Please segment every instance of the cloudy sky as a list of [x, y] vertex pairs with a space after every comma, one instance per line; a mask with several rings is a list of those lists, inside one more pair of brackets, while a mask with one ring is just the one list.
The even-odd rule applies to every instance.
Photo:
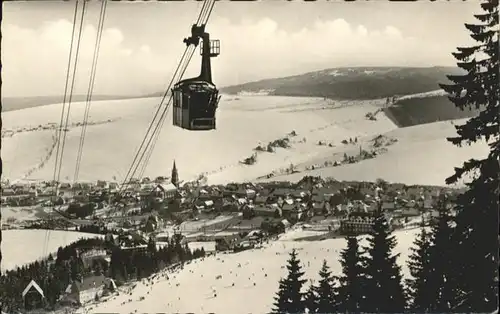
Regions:
[[[218, 86], [231, 85], [259, 79], [291, 75], [320, 69], [347, 66], [418, 66], [455, 65], [450, 53], [458, 46], [471, 42], [462, 24], [472, 20], [472, 14], [479, 11], [477, 1], [456, 1], [392, 3], [386, 1], [354, 2], [327, 1], [313, 2], [260, 1], [239, 3], [222, 1], [216, 3], [207, 27], [213, 39], [221, 39], [221, 55], [213, 61], [213, 79]], [[184, 50], [183, 38], [189, 36], [190, 26], [196, 21], [202, 2], [119, 2], [109, 1], [107, 8], [94, 94], [135, 95], [164, 90]], [[74, 2], [50, 1], [3, 2], [2, 45], [2, 96], [17, 96], [63, 95], [71, 36]], [[87, 89], [100, 5], [97, 1], [90, 1], [84, 23], [75, 92], [83, 94]], [[195, 76], [199, 70], [200, 56], [196, 53], [184, 77]]]

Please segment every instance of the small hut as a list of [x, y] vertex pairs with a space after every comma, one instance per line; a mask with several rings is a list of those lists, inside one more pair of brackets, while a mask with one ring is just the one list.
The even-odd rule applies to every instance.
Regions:
[[34, 280], [31, 280], [22, 293], [23, 302], [25, 310], [28, 311], [44, 307], [45, 303], [45, 298], [43, 290], [40, 287]]

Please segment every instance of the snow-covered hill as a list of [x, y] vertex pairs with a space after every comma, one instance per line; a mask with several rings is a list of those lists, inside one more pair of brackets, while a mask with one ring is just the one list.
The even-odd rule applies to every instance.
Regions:
[[445, 91], [441, 89], [437, 89], [432, 91], [414, 94], [406, 95], [399, 97], [398, 100], [410, 99], [419, 98], [435, 97], [440, 96], [445, 96], [447, 95]]
[[[487, 151], [486, 145], [480, 144], [462, 148], [457, 148], [446, 142], [445, 137], [454, 135], [453, 121], [434, 123], [400, 129], [379, 109], [385, 104], [384, 100], [361, 101], [334, 101], [315, 98], [264, 96], [223, 96], [218, 113], [218, 130], [206, 132], [192, 132], [172, 127], [170, 111], [145, 175], [154, 177], [170, 173], [172, 163], [175, 158], [182, 180], [191, 180], [204, 173], [208, 176], [208, 183], [226, 183], [232, 181], [251, 181], [273, 172], [279, 174], [292, 165], [299, 169], [303, 166], [320, 165], [326, 161], [341, 160], [344, 154], [356, 155], [361, 148], [369, 150], [373, 137], [383, 134], [397, 140], [396, 144], [388, 146], [374, 159], [333, 168], [323, 168], [282, 177], [278, 176], [271, 179], [296, 180], [306, 174], [333, 176], [339, 179], [374, 180], [379, 177], [398, 182], [443, 185], [445, 178], [453, 172], [453, 167], [470, 158], [484, 155]], [[121, 180], [127, 171], [148, 127], [159, 99], [155, 98], [109, 101], [97, 101], [92, 105], [85, 143], [80, 173], [80, 180], [114, 179]], [[61, 106], [57, 104], [3, 113], [2, 151], [4, 179], [49, 179], [53, 177], [55, 154], [55, 126], [59, 119]], [[68, 136], [66, 140], [61, 180], [72, 180], [75, 166], [81, 128], [78, 124], [83, 116], [84, 104], [76, 103], [72, 105]], [[277, 148], [274, 153], [258, 152], [256, 164], [244, 165], [239, 162], [255, 153], [254, 149], [259, 145], [266, 147], [268, 143], [286, 137], [290, 140], [290, 148]], [[342, 140], [358, 139], [356, 145], [343, 145]], [[367, 114], [375, 114], [376, 120], [367, 119]], [[294, 130], [297, 136], [289, 135]]]
[[252, 93], [267, 91], [272, 95], [289, 96], [305, 96], [328, 97], [335, 99], [369, 99], [416, 94], [430, 92], [439, 88], [439, 83], [445, 83], [447, 79], [446, 75], [463, 73], [461, 69], [454, 67], [351, 67], [347, 68], [331, 68], [287, 77], [266, 79], [222, 88], [223, 93], [236, 94], [243, 92]]
[[[25, 230], [2, 230], [2, 261], [1, 266], [2, 272], [13, 269], [45, 257], [50, 253], [54, 254], [59, 247], [63, 247], [84, 238], [94, 238], [103, 236], [94, 234], [68, 231], [44, 230], [27, 229]], [[46, 235], [48, 240], [46, 244]]]
[[[271, 309], [274, 296], [278, 288], [278, 282], [281, 277], [287, 275], [285, 266], [288, 254], [294, 247], [298, 250], [299, 256], [308, 279], [317, 280], [323, 259], [326, 259], [334, 274], [340, 274], [341, 270], [338, 253], [346, 247], [346, 239], [331, 239], [326, 241], [308, 242], [295, 242], [287, 240], [282, 240], [272, 243], [263, 249], [250, 250], [236, 254], [220, 254], [200, 260], [196, 260], [177, 273], [168, 274], [169, 280], [163, 272], [150, 282], [143, 280], [129, 293], [120, 292], [120, 295], [98, 305], [92, 304], [83, 309], [78, 309], [80, 313], [132, 313], [136, 310], [142, 313], [252, 313], [268, 313]], [[408, 258], [409, 250], [418, 230], [397, 231], [396, 236], [398, 244], [394, 252], [401, 254], [398, 260], [403, 269], [403, 273], [407, 278], [409, 274], [405, 262]], [[217, 275], [223, 278], [216, 279]]]
[[[210, 182], [250, 180], [285, 165], [306, 160], [323, 151], [325, 147], [319, 147], [315, 144], [320, 140], [337, 143], [346, 138], [387, 132], [397, 127], [382, 114], [376, 122], [365, 119], [365, 113], [376, 111], [380, 102], [375, 101], [345, 102], [332, 103], [319, 98], [304, 98], [261, 96], [242, 96], [236, 98], [229, 96], [222, 98], [218, 115], [218, 129], [210, 132], [190, 132], [172, 126], [170, 111], [146, 173], [150, 176], [168, 175], [175, 158], [182, 180], [188, 180], [208, 171]], [[80, 173], [80, 180], [111, 179], [115, 177], [119, 180], [125, 175], [148, 127], [159, 99], [158, 98], [95, 102], [92, 106], [89, 120], [96, 124], [88, 126]], [[12, 179], [28, 178], [37, 179], [49, 179], [53, 177], [55, 153], [49, 149], [54, 145], [54, 131], [48, 123], [59, 123], [61, 106], [57, 104], [3, 113], [4, 132], [13, 131], [2, 138], [2, 154], [4, 165], [4, 177]], [[72, 105], [69, 132], [66, 140], [61, 179], [72, 180], [74, 171], [81, 127], [75, 125], [83, 118], [84, 104], [76, 103]], [[298, 134], [293, 140], [298, 141], [306, 137], [306, 143], [293, 143], [290, 149], [279, 149], [273, 154], [262, 154], [254, 166], [240, 165], [240, 161], [252, 154], [255, 147], [286, 136], [292, 130]]]
[[[305, 175], [332, 177], [338, 180], [349, 180], [374, 181], [378, 178], [382, 178], [388, 181], [413, 184], [445, 185], [445, 179], [454, 173], [454, 167], [459, 166], [466, 160], [473, 158], [481, 158], [486, 156], [490, 148], [483, 142], [459, 148], [446, 141], [446, 137], [457, 135], [453, 124], [462, 124], [465, 120], [439, 122], [392, 130], [383, 135], [387, 138], [395, 140], [393, 144], [384, 147], [387, 151], [372, 159], [364, 160], [354, 164], [349, 164], [338, 167], [330, 167], [270, 178], [264, 181], [277, 180], [298, 181]], [[340, 152], [330, 153], [318, 158], [296, 165], [299, 170], [309, 165], [322, 165], [325, 160], [342, 159], [342, 153], [347, 149], [343, 147]], [[360, 146], [366, 148], [371, 146], [373, 137], [367, 137], [354, 148], [350, 148], [352, 153], [356, 153], [356, 149]]]

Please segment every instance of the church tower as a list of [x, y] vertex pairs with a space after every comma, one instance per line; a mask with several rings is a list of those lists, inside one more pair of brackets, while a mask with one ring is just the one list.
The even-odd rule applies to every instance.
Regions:
[[179, 186], [179, 179], [178, 172], [176, 166], [175, 160], [174, 159], [173, 166], [171, 176], [171, 183], [177, 187]]

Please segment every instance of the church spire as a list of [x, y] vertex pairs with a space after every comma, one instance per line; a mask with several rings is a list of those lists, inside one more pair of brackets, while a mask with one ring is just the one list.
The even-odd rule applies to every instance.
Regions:
[[171, 178], [171, 183], [177, 187], [178, 187], [179, 183], [179, 179], [178, 172], [176, 166], [175, 160], [174, 159], [173, 164]]

